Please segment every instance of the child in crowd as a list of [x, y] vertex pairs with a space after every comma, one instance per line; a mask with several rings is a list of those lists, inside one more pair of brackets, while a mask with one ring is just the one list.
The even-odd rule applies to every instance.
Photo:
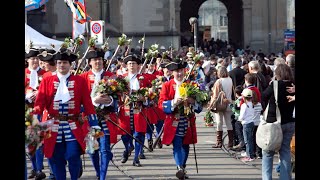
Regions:
[[233, 148], [234, 149], [231, 149], [236, 151], [244, 149], [245, 148], [244, 144], [245, 145], [243, 137], [243, 129], [240, 119], [239, 121], [240, 109], [240, 102], [242, 98], [241, 92], [242, 94], [243, 89], [241, 85], [235, 87], [235, 93], [236, 99], [232, 105], [232, 108], [231, 108], [233, 112], [234, 122], [234, 126], [235, 134], [237, 138], [234, 139], [238, 139], [238, 141], [237, 145], [233, 146]]
[[254, 111], [252, 100], [253, 95], [252, 90], [251, 90], [247, 88], [243, 90], [242, 95], [244, 99], [244, 101], [240, 108], [240, 110], [239, 121], [240, 119], [243, 127], [243, 132], [244, 140], [246, 147], [246, 152], [247, 156], [243, 158], [240, 159], [245, 162], [253, 161], [254, 159], [253, 144], [253, 138], [254, 122], [253, 120], [255, 112]]

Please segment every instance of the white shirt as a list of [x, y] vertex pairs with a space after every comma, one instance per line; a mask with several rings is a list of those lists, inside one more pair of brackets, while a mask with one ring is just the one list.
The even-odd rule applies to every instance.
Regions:
[[247, 103], [243, 103], [240, 108], [240, 112], [239, 119], [240, 120], [242, 125], [251, 123], [252, 121], [253, 123], [253, 119], [255, 114], [252, 102], [245, 102]]

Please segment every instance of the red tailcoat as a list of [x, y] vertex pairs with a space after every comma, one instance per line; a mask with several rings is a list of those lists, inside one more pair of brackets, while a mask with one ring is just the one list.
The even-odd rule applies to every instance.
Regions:
[[[96, 114], [94, 107], [92, 103], [85, 79], [79, 76], [70, 75], [68, 82], [68, 88], [71, 98], [68, 102], [68, 116], [78, 116], [80, 113], [80, 109], [81, 103], [84, 107], [84, 111], [85, 115], [89, 115]], [[42, 115], [43, 111], [47, 109], [50, 116], [59, 116], [59, 102], [53, 102], [57, 89], [59, 85], [59, 80], [57, 74], [43, 79], [39, 87], [39, 92], [35, 102], [35, 105], [33, 111], [34, 114]], [[59, 120], [55, 120], [51, 130], [51, 136], [44, 140], [44, 153], [47, 158], [52, 157], [58, 133]], [[82, 153], [85, 154], [85, 135], [77, 118], [68, 120], [71, 130], [82, 149]], [[93, 122], [91, 123], [97, 124], [97, 122]]]
[[[154, 102], [155, 104], [154, 103], [151, 107], [147, 107], [146, 109], [147, 113], [148, 120], [149, 119], [151, 124], [156, 124], [158, 120], [163, 120], [165, 119], [165, 115], [163, 111], [158, 108], [158, 102]], [[149, 78], [151, 81], [152, 82], [155, 78], [156, 80], [157, 76], [163, 76], [161, 75], [157, 75], [159, 74], [155, 72], [161, 72], [159, 71], [154, 71], [154, 73], [152, 74], [146, 74]]]
[[[146, 112], [145, 108], [141, 108], [141, 112], [138, 111], [140, 110], [134, 110], [134, 123], [135, 131], [144, 133], [146, 132], [147, 124], [147, 120], [145, 116], [144, 118], [144, 114], [146, 117], [147, 111]], [[121, 106], [119, 114], [120, 126], [127, 131], [127, 132], [132, 133], [130, 129], [130, 107], [126, 105], [122, 106]], [[138, 74], [137, 76], [139, 83], [140, 88], [147, 87], [151, 87], [151, 81], [147, 75], [143, 74], [144, 75]], [[126, 133], [120, 130], [120, 134], [125, 135]], [[129, 74], [124, 74], [123, 76], [125, 79], [128, 75]]]
[[[117, 142], [117, 135], [118, 127], [117, 127], [113, 124], [107, 120], [106, 119], [106, 123], [108, 127], [110, 134], [110, 143], [114, 143], [113, 144]], [[89, 88], [89, 92], [91, 93], [93, 86], [95, 78], [95, 76], [92, 71], [92, 70], [89, 71], [79, 75], [85, 78], [87, 83], [87, 87]], [[108, 114], [110, 119], [114, 122], [118, 124], [117, 116], [115, 112], [111, 112], [109, 113]], [[103, 79], [107, 80], [108, 79], [113, 76], [116, 76], [112, 73], [107, 71], [104, 71], [103, 74]], [[87, 129], [85, 126], [83, 129]], [[88, 124], [85, 125], [88, 126]]]
[[[163, 138], [162, 143], [168, 145], [172, 143], [176, 133], [176, 129], [179, 121], [179, 118], [176, 113], [172, 112], [172, 113], [166, 115], [166, 117], [164, 123], [164, 127]], [[166, 82], [162, 85], [162, 88], [158, 104], [159, 108], [163, 110], [166, 107], [163, 107], [163, 102], [166, 101], [170, 101], [174, 99], [175, 93], [176, 84], [173, 78], [170, 81]], [[190, 144], [197, 143], [197, 137], [196, 126], [195, 122], [196, 118], [194, 114], [191, 118], [188, 118], [188, 127], [186, 135], [184, 136], [183, 143], [186, 144]]]

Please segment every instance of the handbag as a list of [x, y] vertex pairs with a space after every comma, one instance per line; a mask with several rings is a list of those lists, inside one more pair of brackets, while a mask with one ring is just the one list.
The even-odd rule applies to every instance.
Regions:
[[282, 144], [283, 136], [281, 125], [281, 118], [280, 111], [278, 105], [278, 81], [273, 81], [274, 92], [276, 107], [276, 121], [272, 123], [268, 123], [266, 122], [269, 108], [269, 102], [264, 112], [263, 113], [263, 117], [260, 122], [257, 129], [256, 136], [256, 143], [262, 150], [267, 151], [276, 151], [276, 152], [280, 150]]
[[211, 108], [209, 108], [212, 112], [216, 113], [221, 112], [227, 111], [226, 110], [228, 106], [228, 104], [229, 104], [224, 91], [222, 90], [222, 86], [221, 81], [217, 82], [219, 83], [218, 88], [219, 88], [219, 92], [217, 96], [217, 98], [213, 99], [209, 107]]

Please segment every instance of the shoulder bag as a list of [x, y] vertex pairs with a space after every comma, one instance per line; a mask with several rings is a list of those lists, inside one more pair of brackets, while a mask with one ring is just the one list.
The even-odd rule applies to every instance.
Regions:
[[269, 108], [269, 102], [264, 112], [263, 113], [263, 117], [260, 122], [257, 129], [256, 136], [256, 143], [262, 150], [267, 151], [276, 151], [276, 152], [280, 150], [282, 143], [283, 137], [281, 125], [281, 118], [280, 111], [278, 105], [278, 81], [273, 81], [274, 93], [275, 100], [276, 106], [276, 119], [278, 120], [272, 123], [268, 123], [266, 122]]

